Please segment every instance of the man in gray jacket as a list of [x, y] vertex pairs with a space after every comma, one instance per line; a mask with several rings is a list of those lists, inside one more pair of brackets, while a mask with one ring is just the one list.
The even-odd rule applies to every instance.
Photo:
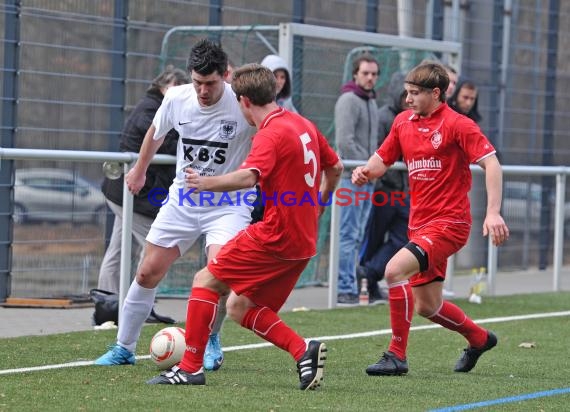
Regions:
[[[365, 161], [377, 147], [378, 129], [378, 110], [374, 88], [378, 79], [379, 69], [379, 63], [369, 54], [365, 53], [357, 57], [353, 62], [353, 80], [343, 85], [341, 89], [341, 94], [335, 105], [335, 131], [337, 147], [342, 158], [348, 160], [360, 160]], [[348, 167], [343, 174], [338, 194], [341, 195], [340, 240], [338, 285], [338, 295], [337, 302], [339, 306], [351, 306], [359, 303], [355, 269], [360, 245], [371, 206], [370, 198], [374, 187], [372, 183], [368, 183], [360, 187], [355, 186], [351, 181], [352, 170]]]
[[[384, 176], [376, 181], [374, 194], [376, 201], [372, 206], [361, 251], [360, 265], [357, 269], [357, 278], [367, 278], [369, 298], [369, 304], [387, 303], [387, 293], [379, 288], [378, 282], [383, 279], [386, 265], [393, 255], [408, 242], [407, 232], [408, 228], [410, 198], [408, 194], [408, 177], [406, 171], [388, 170]], [[407, 93], [404, 86], [406, 73], [397, 71], [393, 74], [386, 92], [386, 103], [379, 108], [379, 127], [378, 146], [380, 146], [389, 133], [395, 116], [406, 109], [406, 99]]]

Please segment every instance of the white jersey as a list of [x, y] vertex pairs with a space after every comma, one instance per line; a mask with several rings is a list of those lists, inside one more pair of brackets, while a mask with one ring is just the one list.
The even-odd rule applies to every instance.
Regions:
[[[153, 122], [156, 129], [154, 139], [158, 140], [173, 128], [180, 134], [177, 150], [177, 172], [170, 190], [171, 197], [179, 198], [180, 190], [184, 192], [184, 197], [180, 197], [185, 206], [189, 206], [193, 203], [199, 206], [207, 206], [216, 205], [222, 198], [227, 205], [229, 201], [242, 202], [241, 195], [234, 192], [225, 193], [223, 197], [221, 193], [199, 195], [195, 193], [189, 194], [184, 182], [184, 168], [191, 167], [203, 176], [221, 175], [237, 170], [250, 151], [252, 137], [255, 131], [244, 118], [235, 95], [229, 84], [224, 83], [225, 88], [222, 96], [218, 102], [211, 106], [206, 107], [200, 106], [194, 86], [189, 84], [169, 88], [160, 107], [156, 113]], [[192, 202], [186, 202], [190, 197]]]

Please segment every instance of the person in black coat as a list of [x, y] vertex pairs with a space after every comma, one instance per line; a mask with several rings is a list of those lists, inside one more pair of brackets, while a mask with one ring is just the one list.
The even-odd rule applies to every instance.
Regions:
[[[143, 142], [145, 134], [152, 123], [154, 116], [161, 104], [167, 89], [171, 87], [189, 83], [188, 75], [182, 70], [169, 66], [153, 80], [145, 95], [136, 106], [125, 122], [121, 135], [120, 150], [124, 152], [134, 152], [138, 153]], [[133, 215], [132, 230], [133, 236], [140, 252], [140, 260], [142, 259], [145, 240], [151, 225], [160, 208], [160, 199], [154, 196], [148, 197], [151, 190], [161, 190], [162, 194], [166, 195], [175, 175], [175, 165], [150, 165], [147, 172], [145, 186], [133, 199]], [[120, 264], [122, 225], [123, 176], [117, 179], [105, 178], [102, 185], [102, 191], [106, 198], [109, 207], [115, 215], [114, 223], [111, 237], [100, 268], [98, 284], [98, 288], [115, 293], [119, 293], [120, 277]], [[167, 135], [162, 145], [157, 153], [175, 155], [178, 143], [178, 134], [173, 128]]]

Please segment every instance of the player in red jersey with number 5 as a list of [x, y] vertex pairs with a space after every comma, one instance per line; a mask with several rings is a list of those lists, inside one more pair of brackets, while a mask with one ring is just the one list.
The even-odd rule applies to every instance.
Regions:
[[[236, 322], [278, 347], [290, 353], [297, 363], [301, 390], [316, 389], [322, 380], [326, 349], [325, 343], [314, 340], [307, 342], [280, 319], [277, 313], [285, 302], [310, 258], [315, 255], [318, 230], [318, 221], [323, 205], [327, 203], [339, 179], [343, 168], [341, 162], [324, 137], [312, 123], [299, 115], [279, 107], [275, 102], [275, 77], [269, 69], [257, 64], [250, 64], [237, 69], [233, 76], [232, 86], [246, 120], [258, 128], [251, 151], [240, 170], [221, 176], [201, 176], [192, 169], [186, 169], [186, 185], [199, 191], [228, 191], [251, 187], [258, 182], [268, 199], [263, 220], [248, 227], [225, 245], [211, 262], [195, 276], [187, 311], [186, 336], [186, 351], [181, 363], [149, 381], [150, 384], [180, 384], [203, 385], [205, 381], [202, 365], [203, 354], [220, 295], [230, 294], [227, 303], [228, 315]], [[306, 201], [291, 205], [279, 201], [280, 193], [293, 193]]]
[[483, 225], [483, 236], [490, 235], [494, 245], [500, 245], [509, 237], [509, 230], [500, 214], [502, 185], [502, 171], [494, 148], [472, 120], [453, 111], [444, 101], [449, 81], [445, 68], [438, 63], [426, 62], [412, 69], [404, 79], [409, 109], [399, 114], [395, 119], [390, 133], [376, 153], [371, 156], [366, 165], [355, 169], [352, 177], [353, 183], [360, 185], [383, 175], [389, 166], [402, 156], [408, 167], [410, 192], [414, 193], [410, 209], [409, 228], [409, 242], [387, 263], [385, 277], [388, 284], [392, 335], [390, 346], [377, 363], [369, 366], [365, 371], [370, 375], [401, 375], [408, 372], [406, 349], [414, 308], [422, 316], [464, 336], [469, 344], [455, 366], [455, 372], [469, 372], [476, 364], [479, 357], [497, 344], [497, 336], [474, 323], [458, 306], [443, 300], [442, 293], [446, 270], [447, 258], [462, 248], [467, 242], [471, 225], [470, 204], [467, 196], [471, 186], [470, 163], [476, 163], [486, 171], [487, 212]]

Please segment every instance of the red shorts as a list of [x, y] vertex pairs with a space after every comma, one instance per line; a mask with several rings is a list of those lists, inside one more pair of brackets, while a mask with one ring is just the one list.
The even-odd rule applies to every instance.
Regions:
[[426, 284], [438, 279], [441, 280], [445, 279], [447, 263], [447, 259], [462, 248], [467, 243], [470, 231], [470, 225], [465, 223], [434, 222], [416, 230], [410, 229], [408, 231], [409, 241], [418, 245], [427, 252], [428, 258], [428, 269], [412, 276], [409, 281], [412, 287]]
[[223, 246], [217, 255], [208, 265], [208, 269], [216, 278], [229, 286], [236, 294], [246, 296], [258, 306], [265, 306], [277, 312], [282, 308], [310, 259], [294, 260], [285, 260], [272, 256], [248, 235], [243, 230]]

